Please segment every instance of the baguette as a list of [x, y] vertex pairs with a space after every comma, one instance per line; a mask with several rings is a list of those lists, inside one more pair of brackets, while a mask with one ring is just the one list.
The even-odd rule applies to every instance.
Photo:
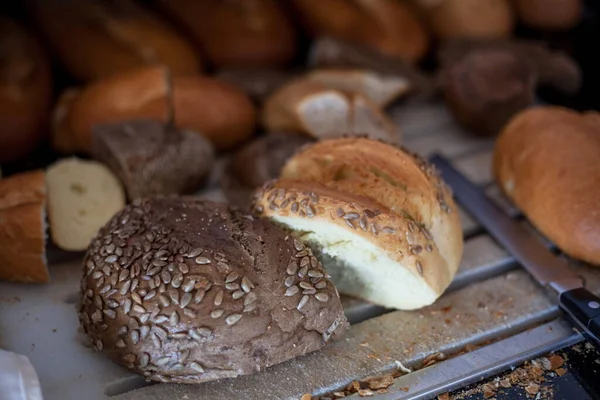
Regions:
[[197, 73], [202, 70], [202, 62], [196, 50], [184, 38], [165, 22], [155, 15], [130, 0], [59, 0], [55, 1], [35, 0], [28, 0], [28, 9], [40, 29], [44, 34], [55, 53], [70, 74], [84, 83], [107, 77], [119, 72], [135, 69], [143, 66], [160, 64], [169, 67], [174, 74], [184, 74]]
[[52, 93], [52, 83], [49, 63], [42, 49], [33, 37], [13, 21], [4, 17], [0, 17], [0, 92], [0, 163], [13, 161], [26, 155], [46, 136]]
[[173, 119], [178, 129], [189, 130], [203, 134], [214, 144], [217, 150], [225, 150], [233, 147], [253, 134], [256, 117], [254, 107], [250, 99], [240, 91], [231, 86], [211, 78], [196, 75], [170, 77], [169, 71], [163, 67], [146, 67], [138, 70], [121, 73], [88, 85], [77, 92], [69, 91], [64, 93], [54, 111], [53, 140], [54, 147], [63, 152], [78, 152], [89, 154], [91, 150], [93, 125], [120, 122], [141, 118], [149, 118], [165, 123]]
[[405, 2], [390, 0], [330, 0], [326, 1], [314, 0], [292, 0], [293, 8], [299, 14], [299, 18], [305, 27], [312, 36], [329, 36], [369, 46], [384, 54], [414, 62], [420, 60], [427, 52], [429, 45], [428, 33], [413, 8]]
[[92, 238], [96, 236], [98, 231], [114, 214], [125, 206], [125, 195], [121, 184], [108, 168], [102, 164], [96, 162], [72, 158], [60, 160], [48, 167], [46, 174], [46, 184], [48, 188], [48, 211], [51, 236], [54, 243], [62, 249], [70, 251], [82, 251], [87, 248]]
[[205, 53], [213, 66], [217, 68], [268, 68], [281, 67], [290, 63], [296, 52], [295, 34], [292, 26], [280, 9], [279, 2], [274, 0], [205, 0], [199, 1], [177, 0], [159, 0], [160, 7], [180, 23]]
[[47, 266], [45, 243], [46, 245], [46, 224], [45, 219], [46, 193], [45, 176], [43, 170], [38, 170], [14, 175], [0, 180], [0, 280], [29, 283], [46, 283], [50, 281], [50, 275]]
[[500, 188], [521, 210], [538, 230], [568, 255], [600, 267], [600, 161], [600, 127], [592, 114], [585, 115], [559, 107], [538, 107], [523, 111], [515, 116], [502, 131], [496, 143], [493, 162], [493, 172]]

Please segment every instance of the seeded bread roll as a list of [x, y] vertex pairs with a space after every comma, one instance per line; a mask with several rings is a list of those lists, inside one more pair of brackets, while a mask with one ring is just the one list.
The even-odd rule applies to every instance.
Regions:
[[228, 201], [235, 206], [243, 208], [248, 206], [255, 191], [269, 181], [278, 177], [287, 160], [305, 145], [314, 141], [310, 138], [299, 134], [284, 132], [279, 133], [271, 133], [253, 141], [235, 153], [229, 162], [222, 176], [222, 189]]
[[191, 199], [171, 197], [135, 202], [116, 215], [99, 233], [90, 246], [84, 262], [85, 269], [79, 318], [84, 329], [98, 350], [102, 350], [114, 361], [154, 381], [194, 383], [249, 374], [303, 354], [317, 350], [344, 333], [348, 326], [336, 289], [327, 278], [321, 264], [303, 244], [267, 220], [256, 219], [220, 204]]
[[48, 189], [48, 210], [51, 236], [54, 243], [63, 250], [82, 251], [87, 248], [91, 240], [108, 220], [125, 205], [125, 195], [121, 184], [116, 176], [104, 165], [94, 161], [81, 160], [76, 158], [61, 159], [48, 167], [46, 174], [46, 182]]
[[52, 1], [40, 0], [27, 0], [28, 9], [39, 28], [57, 56], [71, 75], [84, 82], [105, 78], [113, 74], [149, 65], [165, 65], [177, 74], [191, 74], [201, 72], [202, 64], [198, 53], [186, 39], [160, 18], [131, 0], [56, 0]]
[[45, 252], [46, 232], [45, 212], [46, 194], [45, 176], [43, 171], [39, 170], [15, 175], [0, 180], [0, 280], [5, 280], [28, 283], [47, 283], [50, 279]]
[[600, 267], [600, 127], [592, 114], [584, 114], [558, 107], [536, 107], [517, 114], [502, 131], [496, 143], [493, 164], [494, 175], [503, 191], [523, 212], [536, 228], [568, 255]]
[[266, 186], [257, 192], [254, 211], [296, 232], [320, 257], [340, 292], [361, 298], [388, 307], [402, 309], [416, 309], [433, 303], [447, 287], [456, 273], [462, 255], [463, 243], [459, 218], [449, 190], [439, 177], [434, 168], [416, 156], [384, 143], [362, 138], [345, 138], [319, 142], [307, 148], [288, 161], [277, 181]]
[[155, 121], [146, 119], [114, 124], [96, 126], [93, 133], [92, 153], [94, 158], [107, 165], [118, 176], [125, 186], [129, 199], [166, 195], [191, 193], [199, 188], [207, 177], [214, 163], [214, 149], [210, 142], [202, 136], [194, 132], [178, 130]]
[[276, 0], [205, 0], [199, 1], [177, 0], [159, 0], [160, 6], [171, 16], [180, 23], [207, 56], [212, 65], [218, 68], [228, 67], [235, 68], [264, 68], [285, 66], [292, 60], [296, 52], [295, 33], [293, 27], [280, 8], [281, 2]]
[[267, 131], [296, 131], [318, 139], [339, 137], [345, 134], [352, 135], [365, 134], [372, 138], [398, 143], [400, 139], [400, 133], [398, 128], [395, 124], [374, 101], [360, 94], [338, 90], [331, 88], [320, 82], [311, 80], [307, 78], [299, 78], [279, 88], [266, 100], [262, 112], [262, 122]]

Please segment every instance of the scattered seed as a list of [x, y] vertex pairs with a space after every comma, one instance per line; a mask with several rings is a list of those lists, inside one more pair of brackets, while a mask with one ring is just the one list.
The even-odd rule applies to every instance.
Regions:
[[126, 345], [125, 342], [121, 339], [120, 339], [116, 342], [115, 346], [119, 348], [123, 348], [127, 346]]
[[189, 367], [196, 372], [200, 373], [204, 373], [205, 372], [201, 365], [195, 362], [193, 362], [189, 364]]
[[179, 304], [179, 292], [176, 290], [171, 290], [171, 288], [168, 292], [169, 296], [171, 300], [174, 304]]
[[345, 222], [350, 228], [355, 230], [356, 229], [354, 225], [351, 220], [345, 219]]
[[365, 217], [364, 216], [359, 219], [359, 225], [362, 230], [366, 232], [368, 231], [368, 225]]
[[237, 323], [242, 317], [242, 315], [240, 314], [230, 314], [225, 320], [228, 325], [233, 325]]
[[116, 317], [116, 312], [113, 310], [104, 309], [103, 312], [109, 319], [115, 319]]
[[312, 278], [321, 278], [324, 276], [321, 272], [317, 270], [312, 269], [308, 271], [308, 276]]
[[158, 315], [152, 320], [156, 323], [163, 323], [169, 320], [169, 318], [167, 316], [163, 315]]
[[239, 299], [244, 296], [245, 292], [241, 290], [237, 290], [239, 291], [235, 291], [232, 295], [232, 298], [235, 300]]
[[162, 280], [165, 284], [169, 284], [172, 278], [170, 273], [166, 270], [163, 270], [160, 275], [160, 276]]
[[141, 368], [145, 368], [148, 366], [150, 359], [150, 355], [147, 353], [142, 353], [139, 358], [139, 367]]
[[230, 291], [234, 291], [240, 288], [240, 285], [236, 283], [226, 283], [225, 286], [226, 290]]
[[198, 289], [194, 298], [194, 302], [195, 304], [199, 304], [203, 299], [205, 295], [206, 292], [204, 290]]
[[298, 270], [298, 266], [297, 263], [293, 262], [289, 264], [286, 271], [288, 275], [295, 275]]
[[289, 297], [296, 295], [299, 291], [299, 290], [298, 286], [294, 285], [288, 288], [285, 293], [284, 296]]
[[164, 340], [166, 339], [168, 335], [166, 330], [158, 326], [154, 326], [152, 330], [153, 332], [159, 339]]
[[244, 303], [245, 307], [246, 306], [256, 301], [257, 300], [257, 296], [255, 292], [249, 292], [245, 298]]
[[170, 316], [169, 321], [170, 325], [172, 326], [176, 326], [179, 322], [179, 316], [176, 311], [173, 311]]
[[148, 336], [150, 329], [147, 325], [142, 325], [140, 328], [140, 338], [142, 339], [146, 339], [147, 335]]
[[156, 291], [153, 290], [149, 292], [144, 296], [143, 300], [149, 300], [153, 298], [156, 294]]
[[179, 271], [183, 274], [187, 274], [189, 271], [189, 267], [184, 263], [179, 263], [178, 266]]
[[310, 283], [306, 282], [300, 282], [299, 286], [301, 287], [299, 288], [306, 289], [312, 289], [314, 288]]
[[305, 306], [309, 299], [309, 297], [308, 295], [304, 295], [301, 299], [297, 306], [297, 309], [300, 310]]
[[214, 304], [215, 306], [219, 306], [221, 305], [223, 301], [224, 293], [221, 289], [216, 295], [214, 299]]
[[305, 247], [303, 243], [298, 240], [299, 239], [294, 238], [293, 241], [294, 248], [298, 251], [300, 251], [304, 250]]
[[221, 317], [223, 315], [224, 311], [223, 309], [216, 309], [212, 311], [210, 315], [211, 315], [211, 317], [215, 319]]
[[428, 252], [432, 252], [433, 250], [433, 246], [431, 244], [427, 244], [426, 247], [426, 251]]
[[418, 259], [416, 262], [416, 267], [418, 272], [420, 276], [423, 276], [423, 271], [422, 264]]
[[181, 286], [181, 288], [182, 290], [187, 293], [192, 291], [194, 289], [196, 281], [194, 280], [190, 280]]
[[254, 285], [248, 278], [244, 276], [242, 279], [241, 283], [241, 287], [243, 291], [247, 293], [251, 291], [255, 286]]
[[138, 343], [140, 338], [139, 336], [139, 332], [136, 330], [132, 330], [130, 333], [130, 337], [132, 342], [134, 345]]
[[183, 312], [184, 312], [185, 315], [192, 319], [196, 318], [196, 314], [190, 309], [189, 308], [185, 308]]
[[321, 280], [323, 281], [320, 281], [315, 284], [315, 288], [319, 289], [323, 289], [327, 286], [327, 282], [325, 280]]
[[295, 277], [293, 276], [288, 276], [285, 281], [284, 283], [286, 287], [288, 287], [292, 286], [295, 282]]
[[203, 251], [203, 249], [201, 248], [196, 248], [192, 250], [187, 254], [188, 259], [189, 258], [193, 258], [199, 256]]
[[423, 248], [422, 247], [421, 245], [416, 245], [411, 248], [411, 253], [416, 255], [417, 254], [421, 253]]
[[165, 366], [170, 361], [170, 357], [162, 357], [155, 361], [156, 365], [161, 366]]
[[103, 260], [107, 263], [113, 263], [117, 261], [118, 260], [118, 256], [114, 255], [110, 255], [108, 256]]
[[320, 292], [315, 295], [315, 298], [319, 301], [323, 302], [327, 302], [329, 299], [329, 298], [328, 294]]
[[298, 277], [302, 279], [305, 277], [308, 271], [308, 266], [304, 266], [306, 267], [302, 267], [298, 273]]
[[180, 307], [183, 308], [187, 307], [187, 305], [191, 302], [192, 298], [192, 295], [189, 293], [184, 293], [181, 297], [180, 303]]
[[195, 259], [196, 264], [203, 265], [211, 263], [211, 261], [209, 258], [202, 256], [200, 256]]

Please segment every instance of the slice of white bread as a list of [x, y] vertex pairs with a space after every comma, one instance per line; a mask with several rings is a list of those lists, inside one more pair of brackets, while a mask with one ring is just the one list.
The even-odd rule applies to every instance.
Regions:
[[46, 176], [48, 191], [48, 208], [51, 236], [54, 243], [63, 250], [82, 251], [87, 248], [92, 238], [96, 236], [99, 229], [107, 223], [113, 215], [125, 206], [125, 193], [117, 177], [104, 165], [94, 161], [83, 160], [76, 158], [68, 158], [56, 162], [47, 169]]
[[17, 282], [46, 283], [51, 279], [47, 266], [45, 247], [46, 238], [45, 231], [45, 215], [46, 189], [43, 170], [38, 170], [14, 175], [0, 180], [0, 280], [7, 280]]

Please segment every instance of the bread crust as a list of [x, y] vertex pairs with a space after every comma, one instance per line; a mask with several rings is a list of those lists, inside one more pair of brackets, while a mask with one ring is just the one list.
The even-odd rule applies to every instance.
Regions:
[[[326, 277], [323, 268], [304, 245], [267, 220], [257, 219], [221, 204], [201, 201], [197, 199], [171, 197], [134, 202], [119, 213], [103, 228], [92, 242], [85, 259], [79, 318], [92, 343], [116, 362], [151, 380], [162, 382], [195, 383], [250, 374], [297, 356], [319, 349], [332, 339], [339, 337], [349, 328], [336, 289]], [[312, 266], [310, 276], [300, 268], [300, 264]]]
[[551, 106], [528, 109], [516, 115], [505, 127], [497, 140], [494, 152], [493, 173], [501, 189], [522, 211], [536, 228], [568, 255], [600, 267], [600, 136], [600, 128], [592, 118], [564, 108]]
[[143, 118], [150, 118], [166, 124], [173, 121], [179, 129], [191, 130], [207, 137], [219, 151], [231, 148], [247, 138], [254, 132], [256, 117], [254, 106], [248, 97], [234, 87], [205, 76], [172, 76], [166, 67], [146, 67], [118, 74], [91, 84], [77, 91], [68, 91], [64, 93], [54, 111], [53, 132], [53, 145], [62, 152], [81, 152], [89, 155], [91, 148], [93, 126], [99, 124], [114, 123]]
[[28, 10], [61, 62], [72, 75], [82, 82], [87, 82], [108, 77], [114, 74], [149, 65], [166, 65], [176, 74], [185, 74], [202, 72], [202, 62], [198, 53], [187, 40], [156, 15], [131, 0], [112, 0], [99, 2], [92, 0], [61, 0], [49, 2], [42, 0], [28, 0]]
[[14, 21], [4, 17], [0, 17], [0, 49], [1, 53], [0, 72], [0, 125], [0, 163], [13, 161], [26, 155], [46, 136], [52, 91], [52, 82], [49, 62], [41, 47], [33, 37]]
[[11, 176], [0, 180], [0, 279], [26, 283], [46, 283], [50, 281], [50, 275], [47, 267], [45, 245], [46, 241], [45, 224], [45, 205], [46, 197], [45, 174], [41, 169]]
[[[398, 268], [405, 268], [418, 275], [438, 296], [444, 291], [456, 273], [462, 255], [463, 243], [459, 217], [448, 187], [442, 182], [434, 168], [416, 156], [382, 142], [360, 138], [346, 138], [322, 141], [309, 146], [288, 161], [273, 189], [258, 191], [255, 210], [268, 217], [279, 215], [320, 220], [339, 226], [371, 242], [398, 264]], [[285, 195], [294, 194], [299, 204], [293, 206], [294, 201], [285, 201], [278, 191], [280, 187]], [[316, 203], [310, 198], [313, 191], [318, 199]], [[348, 219], [348, 213], [352, 213], [352, 219]]]
[[579, 23], [583, 15], [584, 9], [584, 2], [581, 0], [513, 0], [514, 5], [518, 16], [523, 22], [527, 26], [537, 29], [548, 30], [556, 30], [558, 31], [571, 29]]
[[162, 0], [158, 2], [163, 10], [180, 23], [207, 56], [212, 65], [217, 68], [259, 68], [282, 67], [291, 62], [296, 53], [295, 31], [280, 8], [280, 2], [272, 0], [206, 0], [198, 1], [176, 0]]

